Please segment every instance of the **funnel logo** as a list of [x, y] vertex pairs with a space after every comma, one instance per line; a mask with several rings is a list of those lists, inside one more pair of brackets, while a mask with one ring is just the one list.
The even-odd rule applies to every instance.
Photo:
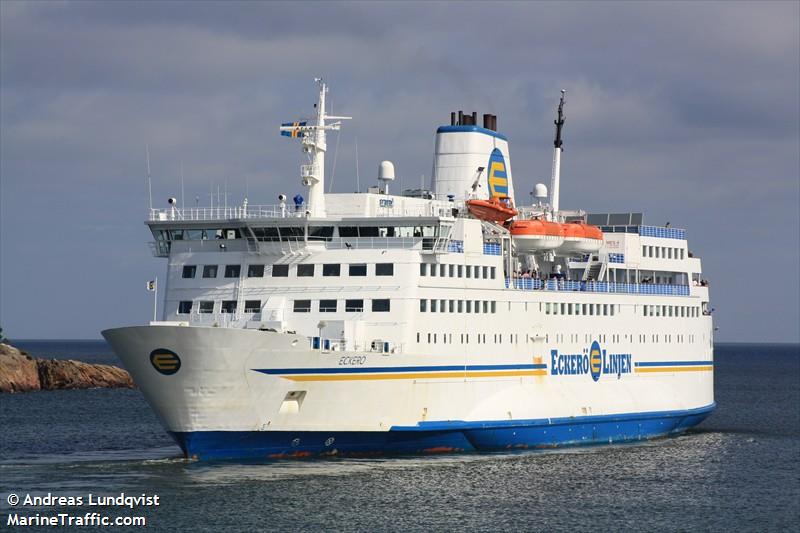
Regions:
[[611, 354], [601, 348], [598, 342], [594, 340], [589, 349], [577, 354], [560, 354], [557, 349], [551, 350], [551, 356], [550, 375], [576, 375], [589, 374], [596, 383], [602, 375], [616, 375], [618, 380], [622, 374], [628, 374], [632, 372], [633, 367], [631, 354]]
[[166, 375], [172, 375], [178, 372], [181, 366], [181, 361], [177, 354], [170, 350], [160, 348], [151, 352], [150, 359], [152, 366], [160, 373]]
[[488, 180], [491, 197], [496, 197], [503, 198], [508, 197], [508, 181], [506, 164], [502, 152], [496, 148], [491, 153], [488, 165]]

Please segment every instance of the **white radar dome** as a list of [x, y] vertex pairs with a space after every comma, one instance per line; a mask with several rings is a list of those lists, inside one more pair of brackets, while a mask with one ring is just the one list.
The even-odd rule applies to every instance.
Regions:
[[548, 196], [548, 190], [545, 184], [537, 183], [534, 187], [533, 194], [535, 198], [540, 199], [546, 199]]
[[393, 181], [395, 178], [395, 171], [393, 163], [390, 161], [382, 161], [379, 165], [379, 174], [378, 179], [384, 181]]

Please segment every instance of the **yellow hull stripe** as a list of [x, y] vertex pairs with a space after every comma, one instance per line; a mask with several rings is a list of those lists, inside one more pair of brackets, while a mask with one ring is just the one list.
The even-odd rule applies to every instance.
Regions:
[[396, 380], [419, 379], [464, 378], [502, 377], [547, 376], [546, 370], [509, 370], [507, 371], [445, 372], [431, 373], [433, 372], [415, 373], [371, 374], [354, 374], [330, 375], [326, 374], [314, 375], [288, 375], [280, 376], [286, 379], [297, 382], [322, 381], [352, 381], [375, 380]]
[[713, 366], [697, 366], [675, 367], [639, 367], [635, 369], [637, 373], [666, 372], [688, 372], [709, 371], [713, 371]]

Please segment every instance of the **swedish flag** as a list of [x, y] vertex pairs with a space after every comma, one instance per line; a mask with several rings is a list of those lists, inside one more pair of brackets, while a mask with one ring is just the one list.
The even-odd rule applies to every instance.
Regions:
[[303, 121], [301, 122], [290, 122], [281, 124], [281, 135], [293, 138], [301, 137], [304, 133], [298, 128], [302, 126], [306, 126], [307, 122]]

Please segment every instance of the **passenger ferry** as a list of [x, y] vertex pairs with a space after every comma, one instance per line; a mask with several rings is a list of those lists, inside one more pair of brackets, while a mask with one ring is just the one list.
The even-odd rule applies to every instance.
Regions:
[[701, 260], [689, 250], [684, 229], [645, 224], [642, 213], [589, 213], [559, 208], [564, 99], [563, 90], [557, 113], [551, 183], [533, 186], [533, 205], [516, 204], [508, 138], [498, 131], [496, 115], [456, 112], [436, 131], [431, 188], [390, 193], [395, 174], [391, 161], [376, 162], [378, 185], [354, 194], [324, 193], [326, 134], [347, 119], [326, 114], [327, 85], [317, 79], [319, 92], [314, 118], [282, 124], [279, 132], [299, 143], [306, 159], [299, 172], [307, 197], [279, 195], [277, 204], [179, 208], [174, 198], [165, 209], [150, 209], [148, 220], [154, 255], [168, 260], [161, 320], [102, 332], [187, 458], [257, 458], [488, 451], [632, 441], [678, 433], [701, 422], [715, 407], [713, 388], [713, 331], [708, 285], [702, 278]]

